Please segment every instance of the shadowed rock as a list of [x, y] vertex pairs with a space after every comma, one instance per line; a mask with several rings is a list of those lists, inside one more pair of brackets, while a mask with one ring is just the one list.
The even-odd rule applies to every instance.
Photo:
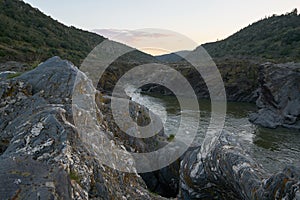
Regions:
[[256, 102], [259, 109], [257, 113], [252, 114], [250, 117], [250, 121], [254, 123], [265, 127], [274, 128], [281, 126], [288, 128], [300, 129], [300, 64], [296, 63], [278, 64], [267, 63], [260, 66], [259, 73], [259, 77], [260, 87], [258, 91], [259, 93], [259, 97]]
[[[146, 138], [140, 138], [134, 137], [128, 134], [121, 130], [115, 122], [112, 115], [110, 102], [112, 97], [107, 96], [103, 96], [99, 93], [97, 93], [96, 98], [96, 102], [103, 115], [103, 124], [107, 129], [107, 130], [111, 131], [118, 143], [123, 144], [128, 151], [133, 153], [142, 152], [146, 153], [155, 151], [167, 145], [167, 137], [162, 129], [157, 134], [152, 137]], [[140, 174], [143, 179], [146, 183], [149, 190], [165, 197], [176, 197], [178, 193], [179, 187], [179, 173], [180, 161], [178, 160], [168, 166], [156, 171], [145, 173]], [[130, 101], [129, 106], [129, 112], [133, 120], [134, 118], [138, 125], [143, 126], [148, 125], [151, 121], [149, 117], [149, 111], [145, 107]], [[129, 117], [129, 116], [124, 116], [124, 122], [126, 117]], [[118, 113], [121, 115], [123, 113]]]

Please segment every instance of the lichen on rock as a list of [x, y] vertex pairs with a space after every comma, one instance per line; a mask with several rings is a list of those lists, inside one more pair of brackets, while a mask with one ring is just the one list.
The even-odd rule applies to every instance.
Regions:
[[[0, 105], [1, 112], [0, 117], [1, 122], [0, 127], [1, 131], [0, 138], [1, 151], [0, 162], [0, 174], [1, 184], [0, 195], [1, 199], [12, 199], [16, 198], [23, 199], [96, 199], [163, 199], [158, 196], [154, 196], [150, 193], [141, 177], [136, 174], [131, 174], [119, 172], [104, 165], [91, 154], [79, 136], [77, 127], [73, 125], [72, 101], [71, 103], [74, 82], [79, 71], [74, 65], [57, 57], [48, 60], [34, 69], [12, 79], [0, 82], [0, 94], [1, 98]], [[111, 136], [110, 130], [102, 129], [102, 133]], [[20, 180], [17, 185], [15, 180]], [[116, 146], [122, 147], [116, 142]], [[29, 175], [24, 177], [24, 173]], [[19, 172], [11, 174], [11, 172]]]

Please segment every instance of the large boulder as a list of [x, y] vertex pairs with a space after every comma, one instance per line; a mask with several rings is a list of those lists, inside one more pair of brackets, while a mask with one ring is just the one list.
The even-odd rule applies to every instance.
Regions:
[[[74, 124], [74, 116], [80, 113], [72, 113], [72, 94], [74, 87], [74, 82], [78, 74], [83, 74], [74, 65], [55, 56], [33, 70], [25, 73], [18, 77], [0, 82], [0, 123], [0, 199], [7, 199], [163, 199], [159, 196], [155, 196], [150, 193], [141, 177], [137, 174], [121, 172], [108, 167], [95, 157], [80, 137], [79, 130]], [[103, 127], [99, 127], [99, 136], [111, 137], [111, 133]], [[89, 81], [77, 79], [85, 87], [93, 87]], [[120, 144], [112, 138], [112, 142], [117, 148], [121, 148]]]
[[266, 63], [261, 65], [259, 69], [259, 79], [260, 87], [258, 91], [259, 96], [256, 102], [259, 109], [257, 113], [252, 114], [250, 117], [250, 121], [256, 124], [266, 127], [271, 128], [275, 128], [279, 126], [290, 128], [300, 129], [300, 63], [294, 63], [278, 64]]
[[282, 171], [273, 175], [266, 173], [262, 167], [258, 164], [245, 152], [231, 135], [227, 132], [223, 132], [217, 143], [207, 152], [202, 152], [200, 148], [194, 148], [187, 152], [181, 164], [180, 179], [181, 177], [180, 190], [180, 198], [185, 200], [196, 199], [242, 199], [246, 200], [257, 199], [265, 200], [278, 199], [300, 199], [300, 170], [293, 167], [288, 167]]

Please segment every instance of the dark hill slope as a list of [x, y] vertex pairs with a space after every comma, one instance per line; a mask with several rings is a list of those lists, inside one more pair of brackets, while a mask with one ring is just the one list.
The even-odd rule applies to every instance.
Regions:
[[186, 57], [190, 52], [191, 51], [185, 50], [181, 51], [168, 54], [161, 55], [157, 56], [155, 56], [156, 59], [162, 62], [167, 63], [173, 63], [178, 62], [182, 60], [182, 58]]
[[296, 8], [293, 12], [278, 16], [274, 15], [272, 17], [266, 18], [250, 25], [224, 40], [216, 42], [204, 44], [203, 46], [210, 54], [214, 58], [223, 58], [225, 57], [259, 59], [265, 61], [281, 62], [296, 61], [300, 61], [300, 15], [297, 14]]
[[31, 63], [39, 62], [56, 55], [74, 62], [77, 66], [81, 62], [92, 49], [104, 39], [102, 36], [72, 27], [68, 27], [62, 24], [41, 12], [37, 9], [30, 6], [30, 5], [18, 0], [0, 0], [0, 62], [3, 62], [11, 60], [22, 62]]

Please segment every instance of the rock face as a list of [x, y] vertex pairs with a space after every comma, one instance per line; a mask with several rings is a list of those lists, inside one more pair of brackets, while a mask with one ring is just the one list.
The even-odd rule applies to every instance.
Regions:
[[[146, 185], [140, 176], [134, 173], [123, 173], [112, 169], [104, 165], [91, 155], [79, 137], [77, 128], [73, 124], [71, 101], [74, 82], [76, 75], [81, 72], [70, 63], [55, 56], [33, 70], [25, 73], [18, 77], [0, 82], [0, 123], [0, 195], [1, 199], [163, 199], [158, 196], [154, 196], [148, 192]], [[109, 131], [103, 128], [101, 134], [110, 135]]]
[[243, 151], [230, 135], [229, 133], [223, 132], [223, 133], [214, 147], [205, 155], [201, 153], [200, 148], [193, 149], [187, 152], [181, 164], [181, 175], [180, 173], [181, 182], [180, 186], [181, 190], [181, 199], [242, 199], [246, 200], [255, 199], [260, 199], [264, 200], [271, 199], [300, 199], [300, 194], [299, 190], [300, 186], [300, 170], [293, 167], [288, 167], [281, 172], [274, 175], [269, 175], [256, 163], [251, 158], [247, 153]]
[[[178, 160], [169, 166], [154, 172], [140, 174], [120, 172], [107, 166], [96, 157], [86, 144], [79, 127], [74, 125], [76, 117], [83, 114], [72, 108], [74, 88], [74, 83], [84, 89], [94, 89], [92, 84], [87, 77], [68, 61], [64, 61], [57, 57], [53, 57], [33, 70], [24, 73], [17, 77], [11, 78], [3, 78], [0, 83], [0, 199], [128, 199], [165, 199], [158, 195], [153, 195], [149, 190], [167, 197], [176, 197], [179, 191], [178, 199], [278, 199], [283, 198], [288, 199], [299, 198], [300, 174], [298, 169], [290, 167], [275, 175], [269, 175], [245, 153], [228, 133], [224, 133], [214, 147], [204, 156], [198, 147], [191, 148]], [[97, 107], [102, 112], [97, 114], [99, 136], [106, 136], [114, 147], [130, 152], [149, 152], [160, 148], [167, 144], [167, 139], [162, 130], [151, 138], [142, 139], [127, 135], [114, 122], [110, 104], [114, 97], [105, 96], [97, 91], [95, 98]], [[130, 101], [129, 112], [131, 117], [138, 124], [145, 127], [150, 121], [150, 111], [142, 106]], [[102, 148], [111, 149], [103, 144]], [[130, 165], [134, 168], [139, 165]]]
[[[154, 136], [149, 138], [137, 138], [129, 135], [121, 130], [116, 124], [113, 119], [110, 105], [112, 97], [108, 96], [102, 96], [99, 92], [96, 96], [98, 106], [102, 112], [103, 116], [103, 123], [107, 130], [109, 130], [114, 136], [118, 143], [122, 144], [130, 152], [152, 152], [157, 150], [163, 147], [167, 144], [167, 137], [162, 130]], [[179, 177], [180, 159], [170, 165], [157, 171], [145, 173], [140, 174], [147, 186], [149, 190], [165, 197], [176, 197], [178, 193], [179, 187]], [[150, 123], [150, 119], [147, 113], [151, 112], [144, 107], [133, 102], [131, 102], [129, 107], [129, 111], [133, 119], [137, 118], [137, 125], [144, 126]], [[120, 115], [123, 113], [119, 113]]]
[[290, 128], [300, 129], [300, 63], [275, 64], [267, 63], [260, 66], [259, 73], [259, 77], [260, 87], [258, 91], [259, 97], [256, 102], [257, 106], [260, 110], [258, 112], [250, 116], [250, 121], [254, 123], [265, 127], [274, 128], [281, 126], [285, 127]]
[[[257, 96], [255, 92], [259, 86], [257, 82], [258, 74], [258, 64], [251, 61], [244, 60], [226, 59], [216, 60], [216, 64], [220, 73], [221, 74], [226, 92], [226, 96], [228, 101], [239, 102], [250, 102], [254, 103], [257, 98]], [[172, 64], [168, 63], [168, 65], [180, 72], [190, 83], [194, 90], [198, 98], [210, 99], [208, 88], [203, 78], [190, 64], [182, 62], [180, 63]], [[143, 86], [142, 89], [144, 93], [149, 94], [154, 93], [164, 95], [173, 95], [170, 90], [162, 86], [153, 84], [148, 84], [150, 85]]]

